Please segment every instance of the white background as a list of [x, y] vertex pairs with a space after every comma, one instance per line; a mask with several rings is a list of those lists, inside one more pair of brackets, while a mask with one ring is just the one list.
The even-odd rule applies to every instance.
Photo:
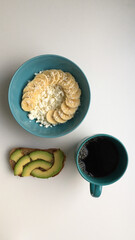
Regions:
[[[126, 240], [135, 240], [135, 234], [135, 126], [135, 55], [135, 0], [129, 0], [37, 0], [4, 0], [0, 0], [0, 142], [0, 240], [35, 240], [39, 239], [54, 240], [84, 239], [89, 240], [115, 240], [119, 239]], [[61, 55], [73, 61], [83, 70], [87, 77], [91, 88], [91, 103], [89, 111], [83, 123], [75, 130], [66, 136], [55, 139], [44, 139], [32, 135], [21, 128], [11, 115], [7, 102], [8, 87], [12, 76], [18, 67], [25, 61], [35, 56], [48, 53]], [[108, 133], [120, 139], [126, 147], [129, 155], [129, 165], [126, 173], [117, 183], [104, 187], [101, 197], [97, 199], [89, 195], [89, 184], [78, 174], [74, 159], [74, 152], [77, 144], [82, 138], [98, 133]], [[24, 178], [14, 177], [8, 162], [8, 155], [11, 148], [20, 146], [25, 147], [44, 148], [59, 147], [66, 152], [67, 158], [65, 166], [61, 173], [56, 177], [48, 180], [32, 178]]]

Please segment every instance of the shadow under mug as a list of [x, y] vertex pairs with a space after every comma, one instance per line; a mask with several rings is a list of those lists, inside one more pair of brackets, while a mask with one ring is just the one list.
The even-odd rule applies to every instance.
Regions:
[[[99, 197], [101, 194], [102, 190], [102, 186], [108, 185], [113, 183], [120, 179], [126, 170], [127, 169], [128, 161], [128, 155], [126, 150], [124, 146], [119, 140], [112, 136], [105, 134], [99, 134], [83, 139], [79, 145], [78, 145], [76, 153], [76, 164], [79, 172], [84, 179], [90, 183], [90, 192], [93, 197]], [[108, 175], [103, 177], [93, 177], [85, 172], [81, 169], [78, 161], [79, 157], [79, 154], [81, 149], [84, 145], [85, 144], [91, 140], [98, 137], [104, 137], [113, 143], [117, 149], [118, 153], [119, 161], [117, 166], [115, 170]]]

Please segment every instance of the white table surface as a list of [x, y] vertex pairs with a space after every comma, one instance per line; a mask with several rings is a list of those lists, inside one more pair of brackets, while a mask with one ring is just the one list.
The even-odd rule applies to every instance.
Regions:
[[[0, 163], [0, 240], [67, 240], [71, 239], [84, 240], [115, 240], [119, 239], [126, 240], [135, 240], [135, 234], [135, 129], [135, 93], [135, 0], [67, 0], [34, 0], [11, 0], [1, 1], [0, 6], [0, 128], [0, 152], [1, 156]], [[88, 78], [91, 90], [91, 103], [89, 111], [85, 119], [79, 127], [68, 135], [55, 139], [46, 139], [37, 137], [23, 130], [14, 119], [9, 109], [7, 98], [8, 88], [12, 75], [23, 62], [35, 56], [48, 53], [61, 55], [70, 59], [80, 66]], [[97, 199], [89, 195], [89, 184], [78, 174], [74, 159], [74, 152], [77, 144], [82, 138], [98, 133], [108, 133], [120, 139], [126, 147], [129, 155], [129, 165], [126, 173], [117, 183], [104, 187], [101, 197]], [[46, 180], [42, 179], [14, 177], [8, 162], [8, 154], [10, 149], [18, 146], [41, 148], [59, 147], [64, 150], [67, 156], [65, 167], [57, 177]]]

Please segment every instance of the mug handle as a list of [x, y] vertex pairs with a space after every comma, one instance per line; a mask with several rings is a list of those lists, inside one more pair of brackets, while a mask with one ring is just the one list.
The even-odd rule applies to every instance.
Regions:
[[97, 184], [90, 183], [90, 192], [93, 197], [99, 197], [101, 194], [102, 190], [102, 186], [100, 185], [95, 185]]

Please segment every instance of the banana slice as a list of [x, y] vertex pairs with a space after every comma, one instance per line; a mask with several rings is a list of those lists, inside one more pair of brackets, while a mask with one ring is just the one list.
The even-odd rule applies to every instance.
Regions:
[[43, 71], [43, 75], [46, 77], [47, 81], [47, 85], [52, 85], [53, 80], [52, 77], [51, 70], [45, 70], [47, 71]]
[[77, 108], [80, 104], [80, 99], [78, 98], [79, 99], [74, 99], [66, 98], [65, 102], [68, 107], [73, 108]]
[[51, 73], [50, 73], [52, 81], [51, 84], [52, 85], [54, 86], [55, 85], [58, 83], [60, 76], [59, 72], [56, 70], [51, 70]]
[[50, 73], [50, 70], [45, 70], [41, 73], [44, 75], [46, 75]]
[[58, 70], [54, 69], [53, 72], [54, 78], [54, 82], [53, 80], [54, 84], [57, 84], [60, 78], [60, 74]]
[[40, 89], [38, 90], [44, 91], [44, 90], [47, 86], [48, 85], [47, 80], [44, 80], [40, 78], [36, 78], [33, 80], [34, 86], [35, 84], [35, 89]]
[[41, 79], [45, 81], [46, 80], [46, 76], [42, 73], [38, 73], [38, 75], [37, 73], [34, 79], [34, 80], [37, 79]]
[[74, 99], [79, 99], [81, 95], [81, 91], [80, 88], [79, 88], [76, 93], [72, 94], [72, 92], [71, 92], [68, 94], [66, 94], [67, 98]]
[[69, 88], [65, 89], [64, 90], [66, 94], [73, 94], [73, 95], [78, 91], [79, 87], [78, 83], [76, 82], [73, 83], [75, 84], [70, 85]]
[[65, 114], [60, 108], [58, 111], [59, 116], [64, 120], [66, 120], [66, 121], [71, 119], [73, 116], [73, 114], [69, 115]]
[[63, 70], [58, 70], [59, 75], [59, 79], [57, 84], [61, 85], [62, 87], [61, 83], [62, 85], [63, 81], [67, 79], [67, 77], [65, 73], [66, 72], [61, 71]]
[[68, 92], [69, 88], [72, 88], [74, 86], [75, 82], [73, 79], [69, 80], [67, 79], [62, 81], [61, 80], [60, 84], [65, 91], [67, 90]]
[[56, 109], [53, 114], [53, 118], [59, 123], [65, 123], [67, 121], [63, 119], [62, 119], [59, 114], [57, 109]]
[[69, 73], [69, 72], [65, 72], [66, 76], [67, 76], [68, 80], [74, 80], [75, 82], [75, 78], [73, 77], [74, 76]]
[[55, 125], [59, 122], [55, 121], [55, 119], [53, 117], [54, 110], [51, 110], [47, 112], [46, 117], [47, 121], [52, 124]]
[[59, 71], [55, 69], [53, 69], [49, 70], [43, 71], [44, 77], [45, 75], [48, 79], [49, 77], [50, 84], [53, 85], [57, 84], [59, 80], [60, 76]]
[[46, 76], [48, 79], [48, 83], [51, 85], [55, 85], [56, 83], [55, 82], [55, 78], [54, 71], [50, 70], [49, 69]]
[[72, 91], [72, 94], [74, 94], [78, 91], [79, 87], [78, 83], [76, 81], [73, 86], [71, 88], [69, 87]]
[[28, 111], [28, 112], [34, 109], [35, 105], [35, 101], [33, 99], [29, 98], [26, 98], [22, 100], [21, 105], [21, 106], [24, 111]]
[[27, 86], [23, 89], [23, 93], [30, 92], [30, 91], [34, 91], [35, 89], [36, 88], [29, 86], [31, 87]]
[[29, 92], [25, 92], [22, 97], [22, 99], [27, 98], [31, 98], [35, 99], [38, 95], [38, 93], [33, 91], [27, 91]]
[[[34, 80], [38, 80], [36, 79], [40, 80], [39, 79], [45, 82], [46, 85], [48, 85], [48, 82], [47, 71], [43, 71], [43, 72], [37, 75], [36, 76], [34, 79]], [[46, 74], [43, 73], [46, 72]]]
[[38, 91], [36, 90], [40, 91], [41, 88], [39, 84], [39, 87], [37, 83], [35, 80], [31, 80], [33, 81], [29, 82], [23, 90], [23, 93], [31, 91]]
[[72, 76], [70, 77], [68, 76], [72, 74], [64, 73], [63, 80], [60, 81], [61, 86], [65, 89], [67, 89], [72, 85], [74, 85], [75, 81], [75, 80]]
[[23, 94], [24, 93], [28, 91], [33, 91], [35, 87], [35, 84], [34, 86], [33, 81], [30, 81], [23, 90]]
[[61, 109], [65, 114], [70, 115], [74, 114], [76, 112], [77, 108], [71, 108], [66, 105], [64, 101], [61, 105]]

